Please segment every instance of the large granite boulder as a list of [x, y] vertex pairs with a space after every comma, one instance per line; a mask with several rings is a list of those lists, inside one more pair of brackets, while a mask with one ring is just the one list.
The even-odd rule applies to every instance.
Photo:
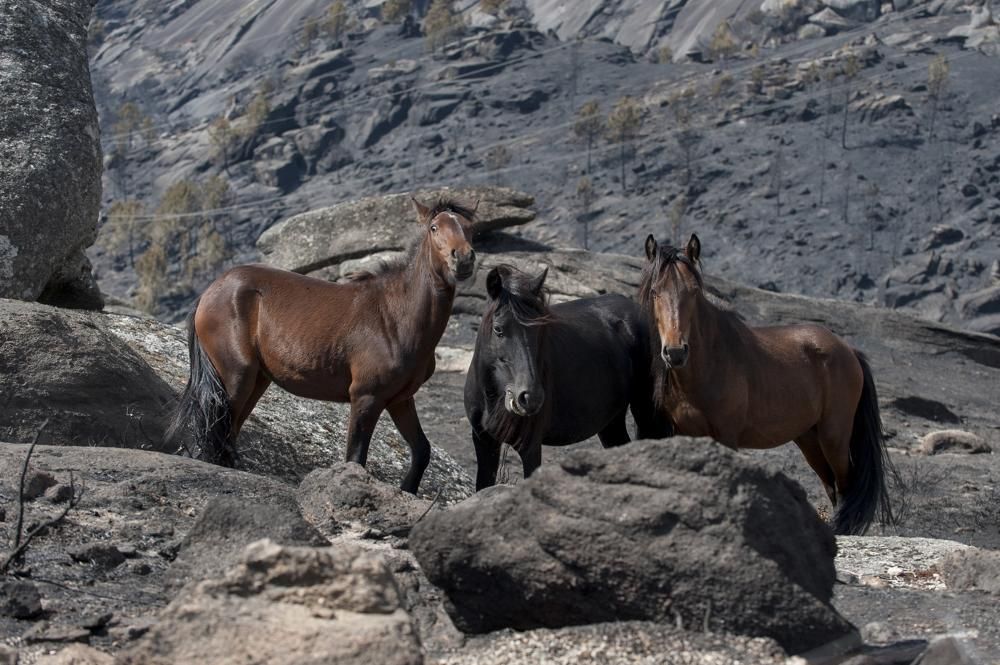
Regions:
[[513, 487], [493, 487], [445, 511], [432, 512], [413, 528], [409, 545], [429, 579], [447, 594], [449, 614], [462, 631], [477, 633], [506, 628], [558, 627], [621, 620], [638, 620], [705, 625], [713, 631], [772, 638], [791, 652], [805, 651], [854, 634], [854, 628], [832, 608], [836, 543], [828, 526], [817, 515], [800, 487], [783, 475], [755, 465], [712, 441], [677, 437], [669, 440], [635, 443], [623, 450], [579, 450]]
[[0, 210], [0, 297], [42, 301], [64, 306], [100, 309], [102, 301], [83, 251], [95, 240], [101, 196], [102, 155], [97, 114], [92, 94], [87, 52], [87, 28], [96, 0], [27, 0], [0, 4], [0, 99]]
[[47, 419], [48, 424], [38, 437], [41, 443], [114, 446], [168, 451], [174, 448], [164, 443], [163, 436], [176, 397], [174, 392], [146, 361], [103, 325], [105, 316], [13, 300], [0, 300], [0, 430], [7, 441], [27, 442], [33, 438]]
[[479, 234], [511, 226], [525, 224], [534, 219], [535, 213], [529, 208], [535, 200], [529, 195], [502, 187], [470, 187], [468, 188], [431, 190], [372, 197], [343, 203], [330, 207], [297, 215], [270, 228], [258, 239], [257, 246], [264, 261], [278, 267], [302, 273], [308, 273], [352, 259], [381, 252], [402, 250], [415, 235], [417, 218], [410, 199], [413, 195], [423, 202], [432, 202], [441, 196], [472, 206], [479, 201], [474, 231]]

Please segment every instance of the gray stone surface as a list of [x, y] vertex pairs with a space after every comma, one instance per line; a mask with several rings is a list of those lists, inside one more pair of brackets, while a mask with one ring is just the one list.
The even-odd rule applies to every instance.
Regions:
[[628, 619], [694, 624], [707, 621], [710, 630], [772, 638], [791, 652], [801, 652], [853, 634], [854, 628], [830, 606], [834, 579], [835, 541], [829, 529], [818, 517], [798, 485], [784, 477], [747, 462], [711, 441], [677, 437], [666, 441], [630, 443], [627, 456], [615, 450], [574, 452], [515, 486], [491, 488], [445, 511], [429, 514], [411, 533], [410, 546], [426, 575], [448, 595], [448, 610], [459, 629], [474, 633], [506, 628], [558, 627]]
[[103, 305], [83, 252], [94, 241], [101, 198], [102, 158], [98, 120], [92, 93], [86, 45], [87, 28], [96, 0], [17, 1], [0, 5], [0, 96], [5, 100], [0, 109], [0, 229], [0, 297], [45, 301], [67, 306], [99, 308]]
[[256, 243], [264, 261], [281, 268], [306, 273], [376, 252], [403, 249], [418, 232], [417, 217], [410, 198], [415, 195], [422, 203], [431, 204], [439, 197], [450, 197], [470, 207], [479, 202], [474, 229], [477, 234], [526, 223], [534, 219], [534, 212], [528, 208], [535, 202], [531, 196], [509, 189], [490, 187], [472, 187], [450, 190], [444, 189], [366, 198], [298, 215], [276, 225], [264, 233]]
[[385, 665], [419, 665], [424, 662], [418, 638], [407, 613], [401, 608], [399, 592], [392, 575], [380, 556], [346, 545], [330, 548], [284, 547], [265, 539], [248, 546], [239, 562], [222, 575], [185, 588], [161, 614], [159, 622], [133, 647], [120, 656], [122, 663], [137, 665], [184, 662], [257, 664], [286, 663], [293, 665], [324, 663], [339, 665], [358, 665], [374, 663]]

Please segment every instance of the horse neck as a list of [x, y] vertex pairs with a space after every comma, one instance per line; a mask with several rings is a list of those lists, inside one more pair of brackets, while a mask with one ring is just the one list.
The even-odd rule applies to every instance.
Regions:
[[413, 339], [423, 338], [429, 333], [435, 338], [435, 344], [442, 334], [450, 316], [456, 289], [454, 282], [445, 277], [443, 272], [446, 268], [440, 261], [435, 259], [429, 244], [429, 240], [425, 239], [419, 246], [415, 255], [394, 285], [402, 308], [400, 319], [409, 325], [409, 332]]
[[726, 367], [735, 351], [734, 345], [737, 340], [730, 332], [732, 327], [731, 315], [711, 303], [704, 294], [699, 294], [697, 300], [697, 310], [693, 318], [688, 341], [690, 350], [689, 360], [685, 368], [669, 371], [671, 383], [689, 396], [695, 396], [702, 386], [714, 384], [709, 368]]

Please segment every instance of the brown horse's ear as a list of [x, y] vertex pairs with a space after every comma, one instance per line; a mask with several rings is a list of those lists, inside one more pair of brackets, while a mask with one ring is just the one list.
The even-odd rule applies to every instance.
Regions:
[[495, 267], [488, 272], [486, 283], [488, 297], [489, 295], [490, 300], [497, 300], [500, 296], [503, 290], [503, 279], [499, 267]]
[[653, 261], [655, 257], [657, 252], [658, 246], [657, 242], [652, 234], [649, 234], [645, 242], [645, 250], [646, 256], [649, 261]]
[[688, 259], [696, 263], [700, 261], [701, 247], [700, 240], [696, 234], [692, 234], [685, 249], [685, 253]]
[[479, 204], [480, 206], [481, 199], [477, 199], [472, 209], [472, 213], [474, 217], [475, 216], [478, 210]]
[[530, 287], [533, 294], [540, 295], [548, 272], [548, 267], [545, 267], [542, 272], [531, 280]]
[[418, 220], [423, 224], [430, 220], [431, 208], [420, 203], [415, 197], [410, 197], [413, 203], [418, 216]]

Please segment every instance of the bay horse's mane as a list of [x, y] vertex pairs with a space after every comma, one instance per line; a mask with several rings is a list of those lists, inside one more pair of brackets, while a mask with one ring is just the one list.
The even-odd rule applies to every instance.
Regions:
[[[420, 231], [413, 234], [408, 242], [403, 255], [383, 263], [376, 267], [369, 270], [360, 270], [343, 275], [341, 279], [348, 282], [364, 282], [399, 275], [411, 266], [417, 254], [423, 245], [425, 234], [422, 226]], [[452, 199], [441, 197], [436, 200], [429, 213], [429, 220], [444, 212], [450, 212], [466, 219], [471, 223], [475, 223], [476, 215], [476, 210], [461, 204]]]
[[[501, 276], [503, 286], [499, 297], [489, 303], [477, 333], [477, 346], [487, 343], [497, 314], [506, 308], [518, 324], [531, 327], [542, 327], [536, 360], [542, 384], [549, 390], [549, 375], [547, 342], [544, 327], [553, 320], [548, 305], [548, 292], [545, 288], [535, 289], [531, 276], [508, 265], [502, 264], [496, 267]], [[503, 403], [505, 395], [501, 394], [487, 394], [491, 405], [484, 424], [485, 428], [497, 441], [511, 445], [517, 450], [530, 444], [526, 437], [532, 433], [540, 436], [545, 428], [536, 424], [537, 420], [547, 413], [547, 408], [532, 416], [519, 416], [508, 411]]]

